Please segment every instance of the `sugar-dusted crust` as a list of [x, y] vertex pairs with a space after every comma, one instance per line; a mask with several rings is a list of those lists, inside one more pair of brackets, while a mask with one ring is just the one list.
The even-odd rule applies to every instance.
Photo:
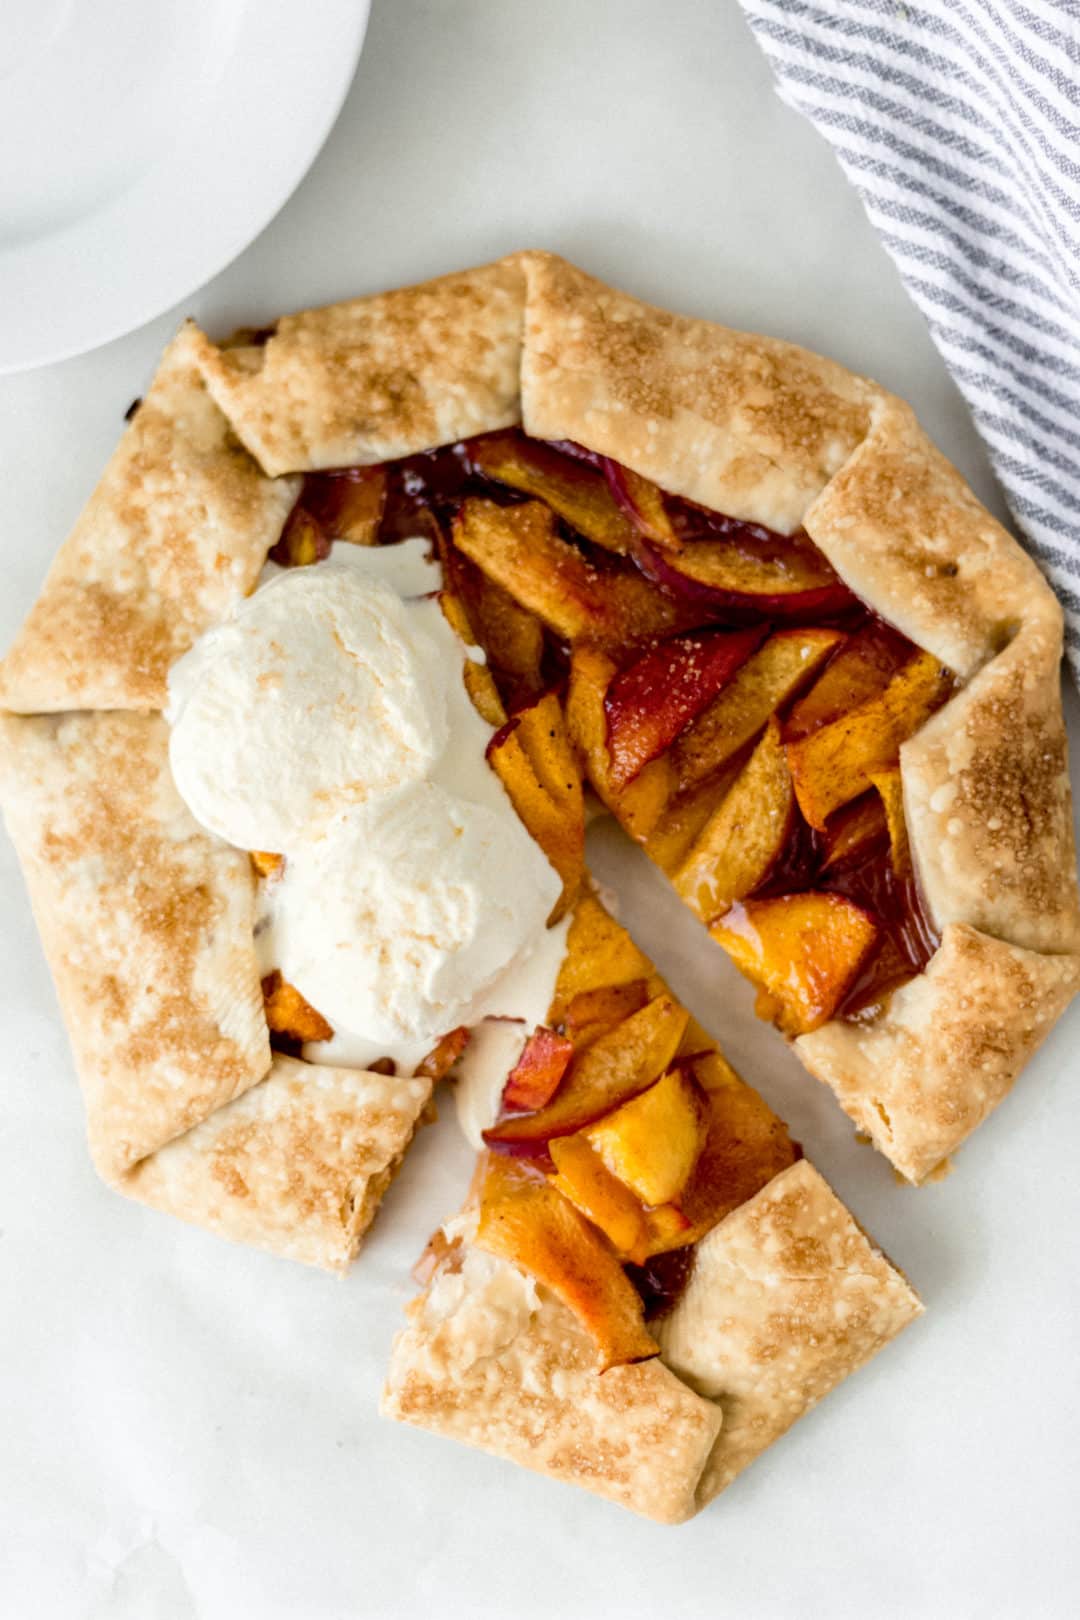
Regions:
[[91, 713], [37, 718], [0, 717], [0, 804], [23, 870], [83, 1086], [91, 1151], [101, 1173], [111, 1180], [260, 1080], [271, 1060], [253, 941], [254, 895], [249, 858], [202, 833], [178, 795], [168, 769], [166, 724], [159, 715]]
[[568, 1309], [509, 1264], [470, 1250], [462, 1277], [442, 1279], [409, 1307], [410, 1324], [395, 1340], [381, 1411], [386, 1415], [479, 1448], [566, 1483], [579, 1485], [661, 1523], [679, 1523], [696, 1511], [696, 1489], [721, 1424], [720, 1408], [696, 1395], [656, 1359], [597, 1373], [595, 1346]]
[[1080, 956], [1038, 954], [987, 936], [966, 925], [952, 924], [945, 928], [941, 945], [925, 972], [895, 993], [886, 1012], [868, 1028], [836, 1021], [796, 1040], [796, 1050], [812, 1073], [829, 1084], [852, 1119], [908, 1179], [919, 1183], [952, 1152], [1005, 1096], [1019, 1072], [1080, 987]]
[[830, 361], [788, 343], [657, 309], [611, 288], [553, 255], [533, 252], [519, 256], [528, 284], [522, 364], [522, 405], [525, 430], [539, 438], [574, 439], [616, 459], [673, 492], [733, 516], [752, 519], [787, 533], [798, 527], [810, 503], [847, 461], [867, 432], [876, 386]]
[[121, 1192], [224, 1237], [342, 1274], [353, 1259], [412, 1138], [432, 1090], [432, 1082], [309, 1064], [278, 1054], [267, 1078], [137, 1165], [119, 1184]]
[[706, 1505], [749, 1463], [842, 1380], [866, 1362], [923, 1310], [908, 1282], [870, 1242], [818, 1172], [804, 1159], [776, 1176], [767, 1186], [713, 1229], [699, 1244], [689, 1282], [675, 1309], [654, 1328], [666, 1363], [691, 1387], [722, 1406], [723, 1426], [698, 1488], [698, 1506]]
[[144, 709], [164, 706], [168, 667], [253, 584], [296, 496], [295, 481], [270, 482], [243, 448], [210, 397], [194, 360], [199, 335], [188, 325], [165, 352], [151, 388], [139, 406], [72, 533], [55, 558], [41, 592], [0, 669], [0, 707], [24, 713], [96, 708]]
[[519, 383], [524, 281], [513, 259], [411, 287], [283, 317], [263, 346], [219, 349], [199, 336], [198, 352], [210, 390], [248, 448], [270, 474], [389, 460], [519, 421]]
[[1006, 649], [981, 670], [901, 751], [905, 814], [923, 893], [938, 929], [959, 921], [1018, 946], [1051, 953], [1080, 951], [1080, 916], [1066, 737], [1059, 690], [1060, 640], [1041, 619], [1028, 622]]

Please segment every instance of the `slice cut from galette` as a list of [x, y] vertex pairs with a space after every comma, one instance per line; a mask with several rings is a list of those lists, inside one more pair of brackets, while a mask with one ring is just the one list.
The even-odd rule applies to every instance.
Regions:
[[822, 1396], [874, 1354], [922, 1310], [908, 1283], [869, 1241], [760, 1096], [742, 1081], [594, 893], [576, 901], [547, 1023], [531, 1034], [499, 1097], [471, 1074], [458, 1080], [457, 1108], [470, 1137], [485, 1144], [464, 1211], [437, 1231], [417, 1270], [425, 1286], [394, 1346], [383, 1406], [385, 1413], [599, 1493], [649, 1517], [676, 1523], [700, 1509]]
[[466, 1209], [432, 1240], [423, 1293], [394, 1352], [386, 1409], [673, 1522], [700, 1507], [808, 1407], [918, 1313], [915, 1297], [601, 904], [585, 869], [586, 786], [668, 876], [688, 906], [758, 988], [760, 1008], [906, 1178], [922, 1181], [998, 1103], [1080, 983], [1080, 918], [1059, 688], [1061, 610], [1035, 567], [927, 441], [907, 408], [871, 382], [792, 346], [649, 308], [545, 254], [527, 253], [427, 284], [289, 317], [219, 348], [189, 322], [174, 342], [0, 670], [0, 792], [77, 1058], [95, 1164], [123, 1192], [228, 1236], [339, 1271], [347, 1267], [441, 1079], [453, 1079], [462, 1122], [482, 1156]]

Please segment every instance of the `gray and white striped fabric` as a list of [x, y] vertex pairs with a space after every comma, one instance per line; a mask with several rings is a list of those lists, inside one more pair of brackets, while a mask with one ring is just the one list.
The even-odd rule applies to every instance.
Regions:
[[1080, 680], [1080, 0], [741, 0], [755, 35], [770, 61], [783, 99], [810, 119], [831, 144], [890, 253], [972, 411], [1021, 533], [1058, 592], [1066, 613], [1066, 652]]

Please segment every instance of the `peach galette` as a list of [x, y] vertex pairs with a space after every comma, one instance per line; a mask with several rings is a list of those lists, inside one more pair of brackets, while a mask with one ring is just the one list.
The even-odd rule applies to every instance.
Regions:
[[1038, 572], [889, 394], [804, 350], [638, 305], [551, 256], [528, 253], [418, 287], [288, 317], [219, 348], [189, 322], [175, 339], [0, 670], [0, 790], [77, 1058], [95, 1163], [122, 1191], [232, 1236], [340, 1271], [352, 1258], [438, 1082], [448, 1076], [481, 1162], [463, 1212], [438, 1232], [423, 1263], [425, 1290], [394, 1353], [387, 1409], [593, 1487], [662, 1519], [686, 1515], [917, 1311], [915, 1298], [601, 905], [583, 863], [586, 788], [615, 815], [758, 989], [758, 1006], [908, 1179], [923, 1179], [995, 1106], [1078, 985], [1080, 926], [1057, 672], [1062, 615]]

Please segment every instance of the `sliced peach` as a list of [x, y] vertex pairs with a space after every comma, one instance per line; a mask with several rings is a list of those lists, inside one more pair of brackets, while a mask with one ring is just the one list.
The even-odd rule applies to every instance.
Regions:
[[675, 597], [716, 613], [753, 614], [772, 619], [824, 617], [851, 610], [856, 600], [821, 553], [804, 537], [785, 537], [756, 529], [754, 525], [732, 524], [732, 537], [688, 540], [677, 552], [641, 539], [636, 553], [643, 569]]
[[903, 803], [902, 779], [899, 767], [893, 767], [886, 770], [869, 772], [870, 779], [880, 796], [888, 828], [890, 847], [890, 857], [893, 869], [897, 876], [904, 877], [911, 872], [911, 855]]
[[705, 1141], [692, 1173], [677, 1201], [683, 1220], [682, 1228], [673, 1228], [666, 1237], [654, 1227], [649, 1252], [656, 1253], [699, 1240], [724, 1217], [747, 1200], [800, 1156], [784, 1125], [761, 1098], [735, 1074], [717, 1052], [694, 1064], [694, 1071], [705, 1092], [708, 1108]]
[[682, 732], [730, 684], [764, 636], [761, 629], [733, 631], [702, 631], [674, 638], [650, 649], [615, 676], [606, 689], [604, 701], [612, 781], [617, 789], [624, 789], [650, 761], [667, 750]]
[[878, 927], [872, 916], [847, 898], [834, 893], [812, 892], [742, 902], [709, 930], [747, 977], [760, 986], [759, 1013], [771, 1016], [783, 1032], [794, 1037], [817, 1028], [831, 1017], [877, 939]]
[[575, 1038], [583, 1029], [599, 1026], [613, 1026], [644, 1007], [649, 998], [649, 984], [647, 978], [639, 978], [622, 984], [609, 984], [581, 991], [574, 995], [566, 1009], [564, 1021], [568, 1034]]
[[872, 791], [864, 794], [831, 816], [824, 833], [824, 848], [823, 871], [833, 871], [856, 864], [887, 844], [889, 833], [884, 807], [880, 795]]
[[555, 993], [548, 1016], [549, 1023], [567, 1023], [569, 1009], [577, 997], [600, 989], [642, 983], [652, 975], [652, 964], [636, 945], [627, 931], [605, 909], [595, 895], [583, 893], [576, 902], [568, 931], [565, 955], [557, 977]]
[[539, 1026], [529, 1038], [515, 1066], [509, 1074], [502, 1096], [502, 1107], [513, 1110], [535, 1111], [549, 1103], [559, 1085], [574, 1054], [574, 1044], [570, 1039], [544, 1026]]
[[783, 850], [791, 834], [795, 809], [794, 793], [776, 718], [770, 721], [751, 758], [708, 823], [673, 879], [676, 890], [703, 922], [710, 923], [762, 884]]
[[681, 789], [695, 787], [718, 771], [759, 731], [772, 713], [802, 686], [845, 639], [842, 633], [832, 629], [786, 629], [775, 633], [749, 657], [731, 681], [680, 736], [672, 754]]
[[385, 508], [387, 485], [386, 468], [377, 466], [357, 466], [333, 472], [310, 474], [305, 478], [302, 497], [303, 506], [312, 514], [328, 538], [364, 545], [375, 545]]
[[669, 756], [663, 755], [647, 764], [627, 786], [619, 787], [614, 780], [607, 744], [607, 719], [604, 702], [607, 690], [617, 671], [614, 662], [599, 649], [581, 646], [573, 650], [567, 699], [566, 718], [571, 738], [584, 760], [588, 779], [600, 799], [632, 837], [644, 842], [658, 825], [675, 786], [675, 775]]
[[706, 1112], [701, 1089], [683, 1067], [671, 1068], [649, 1088], [591, 1125], [583, 1134], [609, 1170], [645, 1204], [655, 1206], [676, 1200], [689, 1178], [705, 1140]]
[[952, 679], [937, 659], [927, 652], [918, 652], [892, 678], [884, 691], [840, 718], [787, 745], [787, 753], [799, 804], [809, 824], [824, 829], [829, 814], [871, 787], [871, 774], [897, 766], [901, 744], [910, 737], [948, 696]]
[[739, 774], [738, 767], [733, 767], [698, 787], [672, 797], [647, 838], [643, 840], [643, 846], [650, 859], [671, 877], [683, 863], [708, 822]]
[[423, 1059], [417, 1068], [416, 1074], [437, 1082], [443, 1079], [463, 1054], [470, 1040], [470, 1030], [464, 1026], [458, 1026], [440, 1038], [435, 1047]]
[[601, 1369], [650, 1358], [659, 1350], [644, 1324], [642, 1304], [612, 1247], [570, 1201], [531, 1168], [507, 1156], [489, 1153], [483, 1157], [475, 1245], [515, 1264], [552, 1290], [578, 1317], [597, 1345]]
[[333, 1035], [333, 1028], [323, 1016], [307, 1002], [303, 995], [275, 969], [261, 981], [266, 1021], [270, 1031], [300, 1042], [317, 1042], [330, 1039]]
[[568, 1198], [591, 1221], [602, 1230], [619, 1254], [631, 1259], [644, 1255], [648, 1242], [648, 1226], [642, 1205], [622, 1180], [613, 1175], [583, 1134], [554, 1139], [549, 1150], [557, 1173], [549, 1178], [551, 1185]]
[[481, 586], [474, 599], [474, 615], [479, 639], [499, 680], [515, 703], [537, 694], [543, 686], [544, 630], [539, 618], [518, 604], [511, 594], [475, 570], [481, 581]]
[[269, 559], [283, 567], [309, 566], [328, 557], [330, 550], [330, 540], [313, 514], [304, 507], [301, 499], [294, 506], [287, 519], [280, 538], [269, 552]]
[[574, 901], [584, 876], [584, 803], [581, 777], [565, 726], [561, 706], [554, 694], [548, 694], [511, 718], [491, 739], [486, 756], [503, 783], [519, 817], [562, 879], [564, 891], [549, 921], [558, 921]]
[[661, 994], [614, 1028], [577, 1053], [552, 1101], [535, 1113], [508, 1116], [483, 1134], [488, 1143], [542, 1142], [577, 1131], [646, 1089], [669, 1065], [679, 1045], [689, 1016], [669, 994]]
[[681, 544], [666, 509], [663, 494], [658, 485], [614, 461], [605, 458], [604, 469], [608, 484], [615, 501], [631, 522], [635, 530], [645, 538], [664, 548], [678, 550]]
[[647, 1235], [643, 1259], [630, 1258], [639, 1264], [652, 1255], [695, 1241], [692, 1235], [692, 1223], [676, 1204], [665, 1204], [646, 1211]]
[[610, 491], [606, 478], [584, 462], [561, 455], [540, 441], [528, 439], [516, 431], [487, 434], [473, 442], [470, 453], [475, 467], [490, 478], [543, 501], [578, 533], [609, 551], [624, 554], [629, 551], [636, 531]]
[[253, 868], [259, 877], [267, 879], [280, 875], [284, 868], [284, 856], [280, 854], [262, 851], [251, 851], [249, 857]]
[[592, 557], [557, 535], [555, 515], [545, 504], [533, 501], [505, 508], [483, 499], [471, 498], [464, 500], [453, 525], [455, 545], [485, 573], [565, 640], [617, 647], [673, 632], [686, 620], [674, 603], [655, 590], [633, 566], [595, 553]]
[[881, 621], [872, 621], [869, 625], [851, 636], [835, 654], [813, 685], [793, 706], [784, 724], [784, 741], [794, 741], [829, 723], [883, 691], [894, 674], [912, 654], [912, 646], [900, 633]]
[[849, 988], [839, 1013], [844, 1020], [862, 1023], [872, 1022], [884, 1011], [893, 992], [913, 977], [916, 970], [891, 937], [885, 936], [877, 950], [867, 959], [857, 979]]
[[498, 687], [489, 666], [467, 659], [463, 666], [463, 680], [470, 699], [477, 712], [486, 723], [498, 728], [506, 723], [507, 715]]

